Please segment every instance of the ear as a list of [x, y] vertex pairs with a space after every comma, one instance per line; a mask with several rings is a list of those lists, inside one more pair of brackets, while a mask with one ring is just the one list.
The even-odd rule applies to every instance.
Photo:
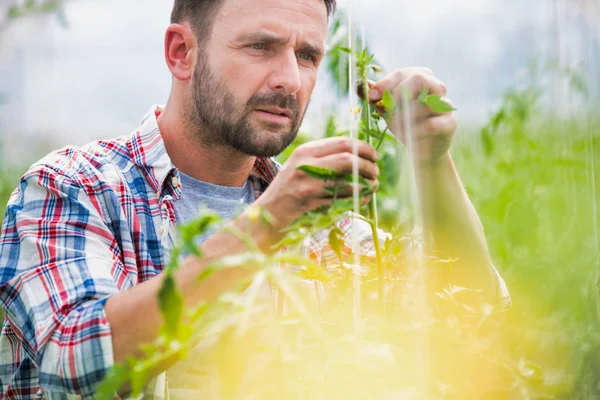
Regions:
[[197, 57], [197, 41], [187, 21], [182, 24], [171, 24], [167, 29], [165, 36], [165, 57], [168, 67], [174, 78], [183, 81], [191, 79], [193, 74]]

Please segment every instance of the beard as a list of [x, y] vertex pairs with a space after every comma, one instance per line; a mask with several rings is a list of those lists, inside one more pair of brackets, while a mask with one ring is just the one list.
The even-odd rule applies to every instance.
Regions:
[[[296, 137], [306, 111], [302, 114], [295, 97], [278, 92], [274, 92], [266, 94], [256, 94], [249, 99], [245, 105], [237, 101], [226, 83], [221, 80], [210, 68], [205, 52], [200, 52], [192, 83], [191, 108], [188, 118], [197, 129], [197, 137], [204, 146], [225, 146], [251, 156], [264, 157], [276, 156], [289, 146]], [[289, 127], [274, 123], [260, 122], [263, 127], [258, 127], [253, 124], [251, 118], [253, 111], [260, 107], [274, 106], [291, 110]]]

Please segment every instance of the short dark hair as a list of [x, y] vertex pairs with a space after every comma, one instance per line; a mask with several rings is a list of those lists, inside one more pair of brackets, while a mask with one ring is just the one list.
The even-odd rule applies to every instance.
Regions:
[[[225, 0], [175, 0], [171, 16], [171, 23], [180, 23], [188, 19], [199, 40], [202, 40], [209, 37], [215, 12], [222, 6]], [[336, 0], [323, 0], [327, 9], [328, 16], [334, 13], [336, 6]]]

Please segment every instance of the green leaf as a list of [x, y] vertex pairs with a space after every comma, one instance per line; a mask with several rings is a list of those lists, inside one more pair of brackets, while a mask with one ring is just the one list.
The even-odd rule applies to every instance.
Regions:
[[330, 115], [327, 119], [327, 121], [324, 135], [322, 135], [326, 138], [334, 137], [338, 135], [335, 117], [334, 115]]
[[146, 368], [145, 363], [141, 362], [137, 362], [132, 370], [130, 379], [131, 385], [131, 393], [134, 398], [139, 396], [143, 391], [143, 389], [148, 380], [150, 370]]
[[181, 249], [177, 246], [175, 246], [171, 251], [169, 256], [170, 258], [169, 264], [168, 264], [166, 269], [168, 270], [172, 270], [173, 271], [177, 269], [179, 265], [179, 258], [181, 254]]
[[325, 192], [332, 195], [332, 196], [336, 195], [336, 194], [339, 190], [340, 189], [339, 185], [332, 185], [334, 186], [330, 186], [324, 187]]
[[387, 112], [389, 112], [393, 111], [396, 105], [396, 102], [393, 96], [390, 91], [386, 89], [383, 94], [381, 102]]
[[115, 365], [111, 368], [102, 382], [97, 386], [97, 390], [94, 398], [97, 400], [113, 400], [119, 390], [129, 378], [129, 372], [127, 364], [122, 363]]
[[337, 45], [339, 46], [334, 47], [346, 53], [351, 54], [352, 52], [352, 50], [346, 47], [341, 46]]
[[183, 297], [178, 288], [174, 276], [172, 272], [167, 271], [160, 290], [158, 294], [159, 307], [163, 318], [163, 322], [162, 331], [166, 334], [168, 339], [172, 339], [177, 337], [181, 320], [183, 309]]
[[195, 241], [196, 237], [206, 233], [213, 225], [221, 220], [219, 214], [207, 208], [201, 208], [198, 217], [185, 225], [180, 225], [178, 229], [180, 233], [183, 247], [183, 250], [197, 257], [201, 256], [201, 253]]
[[329, 237], [329, 245], [335, 253], [340, 261], [341, 263], [342, 258], [343, 233], [337, 226], [330, 230]]
[[190, 237], [192, 238], [187, 238], [183, 240], [183, 250], [188, 253], [194, 256], [199, 257], [201, 256], [201, 252], [199, 248], [196, 244], [194, 240], [193, 240], [195, 236]]
[[456, 110], [456, 109], [442, 99], [439, 95], [435, 94], [436, 95], [431, 95], [427, 96], [423, 103], [427, 105], [436, 113], [445, 113], [450, 112]]
[[[350, 185], [354, 184], [354, 176], [351, 174], [348, 174], [344, 175], [343, 179], [346, 184]], [[361, 176], [357, 176], [357, 181], [359, 185], [364, 186], [371, 189], [371, 185]]]
[[190, 321], [195, 322], [205, 315], [208, 309], [209, 309], [209, 304], [205, 302], [207, 301], [203, 301], [195, 307], [189, 310], [188, 309], [188, 313]]
[[318, 179], [326, 181], [329, 180], [333, 180], [339, 178], [340, 176], [336, 171], [325, 168], [308, 165], [300, 165], [297, 169], [303, 171], [312, 177]]

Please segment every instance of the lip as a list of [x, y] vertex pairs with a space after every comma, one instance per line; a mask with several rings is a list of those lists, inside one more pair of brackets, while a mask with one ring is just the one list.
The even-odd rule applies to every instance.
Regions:
[[262, 119], [274, 124], [281, 125], [286, 125], [290, 123], [291, 119], [285, 115], [276, 114], [274, 113], [262, 110], [254, 110], [255, 113]]
[[291, 110], [277, 107], [266, 107], [262, 108], [256, 110], [261, 111], [273, 114], [282, 116], [286, 116], [287, 118], [291, 119], [292, 114]]

